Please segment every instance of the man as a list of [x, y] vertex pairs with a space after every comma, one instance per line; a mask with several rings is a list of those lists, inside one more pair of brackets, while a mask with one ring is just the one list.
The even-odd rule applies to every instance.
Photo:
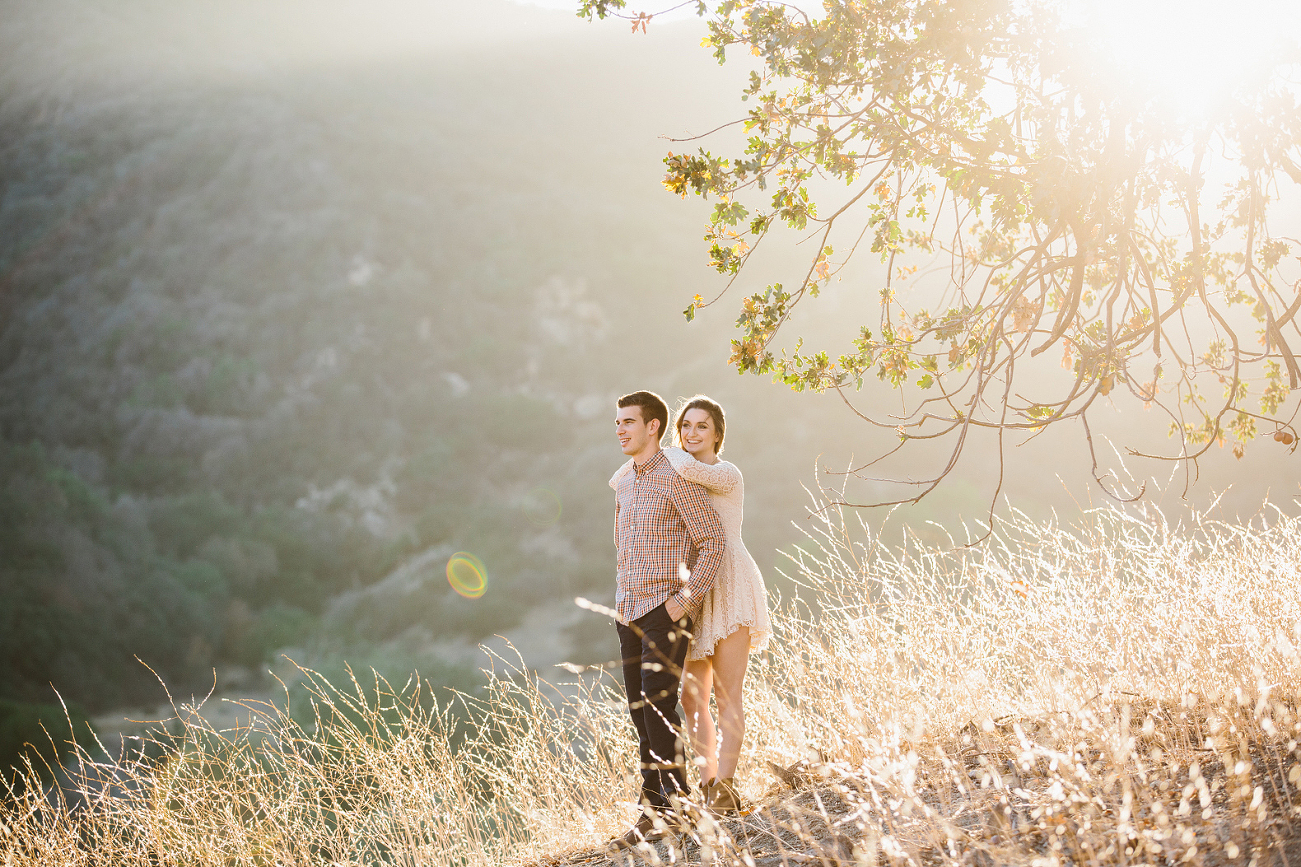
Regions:
[[616, 601], [620, 645], [628, 707], [639, 738], [643, 813], [633, 828], [610, 844], [616, 849], [629, 848], [685, 823], [672, 801], [691, 793], [686, 777], [678, 711], [682, 667], [690, 640], [691, 619], [720, 569], [724, 548], [724, 530], [704, 488], [678, 476], [660, 449], [660, 439], [668, 423], [668, 405], [656, 394], [642, 390], [619, 398], [615, 428], [623, 453], [633, 458], [635, 471], [621, 478], [616, 492], [615, 539], [618, 554]]

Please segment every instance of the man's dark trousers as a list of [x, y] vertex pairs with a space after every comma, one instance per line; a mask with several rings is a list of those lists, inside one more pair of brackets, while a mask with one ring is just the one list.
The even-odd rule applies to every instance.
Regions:
[[626, 694], [630, 713], [638, 734], [642, 781], [642, 803], [655, 808], [669, 808], [668, 794], [686, 796], [690, 791], [683, 764], [684, 746], [679, 736], [681, 720], [677, 710], [683, 665], [689, 647], [691, 622], [689, 618], [673, 621], [662, 604], [630, 624], [619, 623], [618, 628]]

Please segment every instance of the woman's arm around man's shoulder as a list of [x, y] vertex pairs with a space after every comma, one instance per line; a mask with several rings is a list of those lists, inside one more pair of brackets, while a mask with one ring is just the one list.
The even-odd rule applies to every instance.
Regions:
[[724, 461], [711, 465], [698, 461], [684, 450], [676, 447], [668, 447], [663, 450], [675, 471], [684, 479], [699, 484], [712, 493], [723, 494], [731, 493], [742, 480], [740, 470], [729, 462]]
[[634, 460], [630, 457], [614, 474], [609, 481], [609, 486], [617, 491], [619, 480], [634, 470]]

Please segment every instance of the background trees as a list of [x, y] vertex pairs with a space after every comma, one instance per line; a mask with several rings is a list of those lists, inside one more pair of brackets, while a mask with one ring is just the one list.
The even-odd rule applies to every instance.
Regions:
[[[659, 104], [713, 64], [689, 34], [651, 44], [614, 29], [598, 38], [571, 14], [500, 1], [385, 2], [362, 11], [352, 2], [297, 0], [273, 7], [50, 0], [0, 15], [0, 393], [0, 774], [36, 720], [62, 724], [59, 695], [105, 725], [150, 718], [166, 697], [152, 668], [177, 698], [206, 695], [216, 677], [224, 694], [273, 686], [257, 677], [285, 654], [322, 672], [376, 667], [401, 683], [413, 668], [443, 684], [478, 682], [476, 642], [543, 624], [550, 630], [530, 664], [603, 661], [618, 655], [608, 623], [571, 605], [575, 596], [612, 599], [609, 476], [621, 462], [607, 414], [630, 387], [651, 387], [672, 398], [709, 389], [742, 419], [786, 396], [759, 382], [720, 376], [701, 334], [675, 328], [678, 306], [646, 303], [661, 286], [681, 286], [695, 276], [689, 214], [657, 189]], [[799, 476], [813, 464], [816, 415], [786, 413], [769, 439], [742, 430], [728, 443], [756, 497], [770, 503], [746, 526], [772, 543], [756, 555], [770, 569], [802, 509]], [[455, 551], [473, 552], [490, 574], [486, 594], [470, 600], [450, 587], [444, 568]], [[615, 359], [626, 322], [656, 336], [657, 354]], [[618, 71], [594, 82], [591, 66]]]

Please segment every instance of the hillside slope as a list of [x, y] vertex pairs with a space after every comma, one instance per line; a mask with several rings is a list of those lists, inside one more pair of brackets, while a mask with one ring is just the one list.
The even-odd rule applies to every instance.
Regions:
[[[490, 635], [541, 599], [591, 590], [606, 578], [603, 481], [617, 457], [586, 423], [622, 384], [585, 361], [608, 342], [612, 317], [601, 294], [613, 264], [608, 253], [642, 216], [622, 214], [604, 177], [543, 171], [569, 144], [513, 131], [567, 123], [543, 112], [516, 86], [539, 58], [516, 53], [509, 39], [491, 44], [473, 67], [439, 54], [216, 77], [181, 59], [156, 76], [78, 50], [76, 27], [63, 31], [60, 79], [10, 81], [0, 112], [6, 133], [0, 160], [0, 438], [4, 521], [2, 695], [45, 699], [51, 682], [72, 699], [99, 707], [151, 688], [137, 655], [177, 684], [196, 681], [220, 658], [255, 663], [275, 646], [301, 639], [332, 595], [377, 581], [405, 558], [440, 546], [476, 552], [490, 569], [493, 592], [465, 601], [444, 584], [405, 618], [436, 632]], [[562, 62], [554, 72], [559, 88], [575, 88], [579, 70]], [[565, 104], [581, 114], [586, 94], [579, 89]], [[502, 3], [505, 20], [530, 15]], [[664, 278], [651, 269], [643, 293]]]

